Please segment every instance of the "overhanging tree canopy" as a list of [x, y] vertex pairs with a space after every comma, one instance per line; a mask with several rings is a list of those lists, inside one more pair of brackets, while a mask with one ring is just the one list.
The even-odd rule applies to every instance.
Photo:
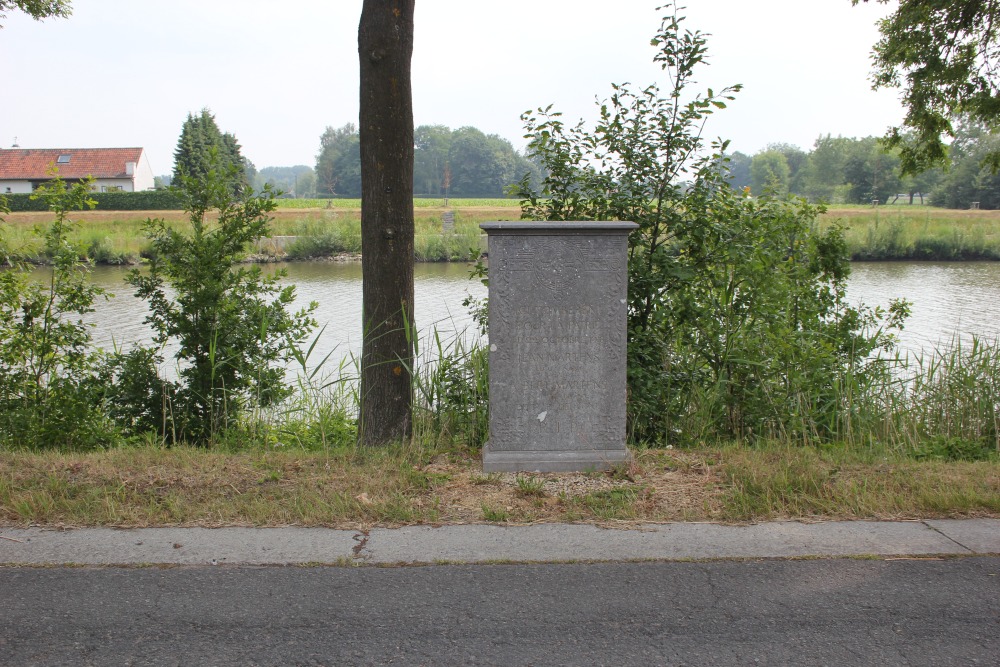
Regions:
[[[901, 126], [890, 129], [887, 139], [889, 147], [899, 146], [904, 173], [916, 173], [948, 159], [948, 149], [943, 138], [956, 136], [953, 124], [957, 118], [965, 117], [982, 123], [993, 131], [1000, 130], [1000, 97], [997, 92], [1000, 73], [1000, 47], [997, 42], [1000, 25], [1000, 0], [900, 0], [897, 10], [878, 24], [882, 39], [873, 47], [873, 88], [902, 87], [906, 116]], [[985, 159], [995, 169], [1000, 168], [1000, 152], [991, 152]], [[876, 0], [884, 4], [890, 0]], [[852, 0], [854, 6], [861, 0]]]
[[22, 11], [29, 15], [36, 20], [51, 17], [68, 17], [71, 13], [71, 0], [0, 0], [0, 20], [6, 18], [6, 12], [12, 9]]

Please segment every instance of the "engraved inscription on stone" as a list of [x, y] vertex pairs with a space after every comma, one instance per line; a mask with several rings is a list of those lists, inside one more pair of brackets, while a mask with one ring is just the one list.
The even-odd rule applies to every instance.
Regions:
[[489, 235], [490, 286], [490, 440], [483, 456], [486, 470], [553, 470], [603, 468], [625, 460], [625, 341], [627, 233], [635, 226], [631, 223], [487, 223], [482, 226]]

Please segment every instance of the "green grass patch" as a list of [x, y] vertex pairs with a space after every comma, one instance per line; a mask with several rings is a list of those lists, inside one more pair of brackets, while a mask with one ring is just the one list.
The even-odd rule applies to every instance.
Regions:
[[756, 448], [739, 448], [726, 451], [721, 471], [725, 488], [723, 513], [732, 521], [749, 521], [804, 518], [845, 519], [883, 519], [931, 516], [994, 516], [1000, 513], [1000, 466], [997, 461], [959, 462], [923, 461], [891, 456], [872, 457], [870, 452], [854, 453], [847, 449], [828, 449], [824, 451], [809, 447], [783, 447], [775, 445]]
[[519, 496], [526, 497], [542, 497], [546, 495], [544, 487], [544, 480], [536, 477], [518, 475], [516, 478], [516, 492]]
[[639, 493], [637, 489], [630, 487], [617, 487], [593, 492], [582, 497], [578, 502], [590, 512], [596, 518], [602, 520], [629, 520], [636, 519], [639, 513], [635, 505], [636, 501], [639, 497]]
[[505, 523], [509, 521], [510, 517], [510, 513], [504, 508], [492, 506], [486, 503], [481, 503], [483, 520], [492, 523]]

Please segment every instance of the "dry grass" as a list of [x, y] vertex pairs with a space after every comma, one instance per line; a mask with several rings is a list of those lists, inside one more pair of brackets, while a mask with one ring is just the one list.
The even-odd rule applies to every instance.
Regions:
[[95, 526], [139, 527], [161, 525], [210, 526], [325, 526], [351, 529], [416, 524], [587, 522], [605, 524], [680, 521], [744, 522], [771, 519], [889, 519], [955, 516], [1000, 516], [1000, 465], [996, 462], [958, 463], [903, 461], [866, 463], [854, 457], [823, 455], [811, 449], [763, 450], [732, 447], [697, 450], [639, 451], [634, 465], [603, 474], [483, 474], [476, 450], [429, 452], [416, 449], [325, 454], [279, 452], [223, 453], [189, 449], [128, 449], [86, 454], [0, 453], [0, 525]]

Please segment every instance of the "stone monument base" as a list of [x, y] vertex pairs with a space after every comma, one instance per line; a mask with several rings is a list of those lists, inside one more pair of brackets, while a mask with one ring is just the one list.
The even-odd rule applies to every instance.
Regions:
[[598, 450], [546, 451], [541, 450], [527, 451], [518, 451], [512, 450], [492, 451], [488, 442], [483, 449], [483, 469], [485, 473], [500, 472], [575, 472], [605, 471], [613, 469], [620, 465], [629, 463], [633, 460], [631, 453], [626, 449]]

